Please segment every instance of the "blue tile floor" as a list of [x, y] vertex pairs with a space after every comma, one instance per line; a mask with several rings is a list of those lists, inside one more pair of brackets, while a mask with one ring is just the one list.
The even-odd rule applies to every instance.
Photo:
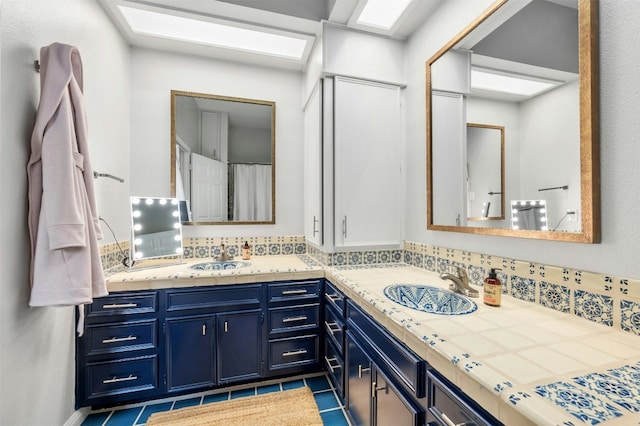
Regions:
[[233, 388], [233, 390], [220, 392], [220, 390], [183, 396], [173, 400], [151, 401], [133, 406], [107, 410], [96, 411], [89, 414], [81, 426], [123, 426], [144, 425], [152, 413], [171, 410], [248, 396], [280, 391], [308, 386], [312, 391], [322, 419], [325, 426], [350, 426], [344, 411], [344, 408], [331, 383], [325, 374], [291, 379], [286, 379], [282, 382], [265, 384], [258, 383], [241, 388]]

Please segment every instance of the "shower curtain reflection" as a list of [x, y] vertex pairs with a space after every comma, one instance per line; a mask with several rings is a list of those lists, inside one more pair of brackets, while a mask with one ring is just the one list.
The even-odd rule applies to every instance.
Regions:
[[230, 218], [235, 221], [270, 221], [272, 217], [272, 204], [271, 165], [255, 164], [229, 164], [229, 176], [232, 181], [229, 186], [231, 190], [229, 196], [229, 212]]

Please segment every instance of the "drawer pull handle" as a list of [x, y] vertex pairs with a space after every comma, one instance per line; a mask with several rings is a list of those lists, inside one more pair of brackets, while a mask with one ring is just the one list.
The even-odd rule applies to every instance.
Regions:
[[326, 357], [328, 356], [324, 356], [325, 361], [331, 373], [335, 373], [334, 372], [335, 369], [339, 369], [342, 367], [340, 363], [338, 361], [337, 365], [332, 365], [332, 362], [337, 361], [337, 357], [329, 358]]
[[296, 295], [307, 294], [307, 290], [305, 289], [302, 289], [298, 290], [286, 290], [281, 293], [284, 295]]
[[445, 413], [441, 413], [442, 420], [446, 423], [447, 426], [465, 426], [467, 422], [463, 423], [457, 424], [452, 421]]
[[295, 322], [300, 321], [304, 321], [308, 319], [308, 317], [303, 315], [303, 316], [292, 317], [286, 318], [283, 319], [283, 323]]
[[[339, 332], [341, 331], [341, 327], [339, 326], [337, 322], [329, 323], [326, 321], [325, 320], [325, 325], [327, 329], [331, 335], [334, 335], [334, 333]], [[337, 326], [337, 329], [334, 329], [333, 326]]]
[[377, 387], [377, 382], [373, 381], [375, 382], [372, 382], [372, 393], [371, 397], [374, 398], [376, 398], [377, 394], [378, 391], [382, 391], [387, 390], [387, 386], [379, 387]]
[[126, 303], [122, 304], [109, 304], [103, 305], [103, 309], [115, 309], [130, 308], [134, 308], [138, 306], [138, 304], [136, 303]]
[[326, 296], [329, 300], [335, 304], [338, 301], [342, 299], [342, 298], [340, 295], [336, 294], [326, 294]]
[[370, 371], [372, 369], [369, 367], [363, 368], [363, 366], [362, 365], [358, 365], [358, 377], [361, 378], [363, 373], [366, 372]]
[[107, 379], [103, 380], [103, 384], [109, 384], [128, 381], [133, 381], [138, 379], [138, 377], [131, 374], [127, 377], [124, 377], [118, 378], [114, 376], [112, 379]]
[[300, 355], [306, 354], [308, 352], [307, 349], [299, 349], [297, 350], [291, 351], [283, 353], [282, 356], [285, 357]]
[[119, 337], [114, 337], [107, 339], [103, 339], [102, 342], [103, 344], [114, 343], [137, 340], [137, 336], [134, 336], [130, 335], [127, 337], [123, 337], [117, 338]]

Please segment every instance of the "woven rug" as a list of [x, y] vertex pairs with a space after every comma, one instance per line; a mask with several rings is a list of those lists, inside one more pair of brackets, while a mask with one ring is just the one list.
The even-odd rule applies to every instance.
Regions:
[[305, 387], [279, 392], [275, 392], [249, 397], [244, 397], [226, 401], [217, 402], [195, 407], [190, 407], [172, 411], [155, 413], [151, 415], [147, 421], [146, 426], [215, 426], [219, 425], [232, 426], [246, 426], [250, 425], [269, 426], [322, 426], [322, 421], [311, 390]]

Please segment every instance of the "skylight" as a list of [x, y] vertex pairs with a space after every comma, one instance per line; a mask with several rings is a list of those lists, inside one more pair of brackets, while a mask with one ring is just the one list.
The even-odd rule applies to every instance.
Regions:
[[118, 5], [118, 8], [134, 33], [190, 42], [219, 47], [239, 50], [299, 60], [303, 58], [309, 37], [293, 34], [287, 35], [268, 32], [219, 23], [178, 16], [147, 10]]
[[540, 93], [560, 84], [562, 82], [552, 81], [547, 81], [514, 74], [508, 74], [485, 69], [473, 68], [471, 71], [471, 88], [505, 93], [530, 97]]
[[356, 22], [361, 25], [366, 25], [387, 30], [391, 29], [409, 5], [414, 0], [368, 0]]

